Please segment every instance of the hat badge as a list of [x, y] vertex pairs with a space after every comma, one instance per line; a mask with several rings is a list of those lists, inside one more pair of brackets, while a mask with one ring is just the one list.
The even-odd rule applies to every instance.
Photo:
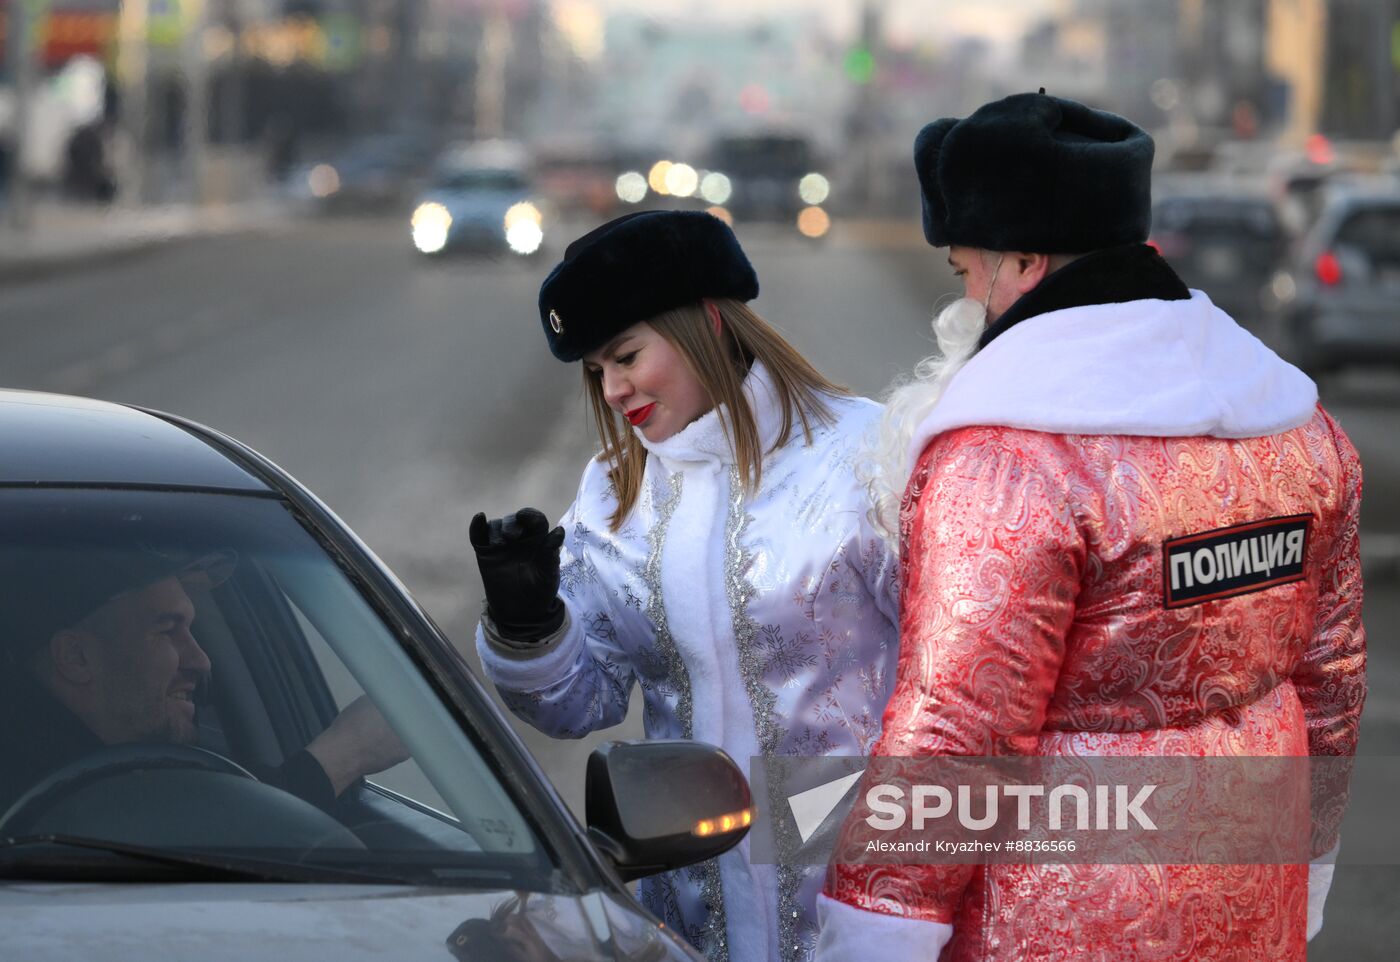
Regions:
[[563, 328], [563, 323], [562, 319], [555, 309], [551, 309], [548, 316], [549, 323], [551, 328], [555, 334], [562, 334]]

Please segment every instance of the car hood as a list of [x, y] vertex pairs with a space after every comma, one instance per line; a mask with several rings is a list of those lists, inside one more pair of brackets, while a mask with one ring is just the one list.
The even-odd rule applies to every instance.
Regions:
[[497, 192], [493, 191], [467, 192], [437, 191], [425, 195], [422, 202], [436, 202], [445, 207], [454, 218], [486, 219], [499, 220], [513, 204], [527, 200], [527, 195], [517, 192]]
[[465, 892], [391, 886], [248, 884], [9, 884], [0, 887], [0, 907], [6, 956], [37, 962], [74, 962], [196, 958], [204, 962], [245, 962], [252, 957], [294, 961], [368, 962], [372, 960], [447, 962], [454, 959], [542, 962], [553, 959], [652, 962], [701, 959], [634, 905], [604, 891], [568, 896], [509, 891]]

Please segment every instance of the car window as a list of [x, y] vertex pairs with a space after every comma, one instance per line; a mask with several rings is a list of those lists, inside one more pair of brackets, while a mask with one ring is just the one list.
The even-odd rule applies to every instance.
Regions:
[[[366, 693], [313, 621], [304, 613], [293, 598], [287, 596], [286, 601], [306, 642], [334, 702], [337, 715], [348, 708]], [[395, 791], [438, 810], [446, 810], [447, 804], [413, 758], [409, 758], [369, 777], [372, 783]]]
[[[528, 815], [344, 571], [277, 499], [216, 494], [67, 490], [2, 490], [0, 499], [0, 560], [5, 670], [0, 760], [0, 836], [66, 835], [171, 851], [253, 856], [281, 864], [421, 883], [484, 884], [530, 889], [554, 885], [551, 860]], [[335, 796], [333, 775], [347, 757], [370, 767]]]
[[811, 148], [806, 140], [795, 137], [757, 136], [749, 137], [734, 137], [721, 139], [714, 147], [712, 162], [718, 169], [739, 174], [749, 174], [767, 171], [794, 173], [799, 174], [811, 169], [814, 163]]
[[1395, 266], [1400, 263], [1400, 207], [1374, 207], [1359, 210], [1348, 217], [1340, 224], [1336, 237], [1336, 246], [1350, 248], [1364, 255], [1375, 265]]

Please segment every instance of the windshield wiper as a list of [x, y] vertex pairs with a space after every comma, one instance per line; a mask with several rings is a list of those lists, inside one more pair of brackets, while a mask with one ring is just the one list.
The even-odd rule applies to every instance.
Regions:
[[335, 867], [239, 856], [169, 850], [88, 837], [62, 834], [37, 834], [0, 839], [0, 877], [57, 880], [87, 879], [93, 874], [110, 877], [110, 863], [82, 862], [76, 865], [70, 860], [38, 859], [26, 857], [18, 851], [31, 848], [54, 847], [94, 851], [181, 871], [172, 873], [178, 881], [299, 882], [399, 885], [415, 884], [402, 878], [367, 873]]

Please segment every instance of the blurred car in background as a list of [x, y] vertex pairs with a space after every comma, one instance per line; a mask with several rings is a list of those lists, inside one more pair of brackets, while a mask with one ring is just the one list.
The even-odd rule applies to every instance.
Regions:
[[1162, 182], [1153, 203], [1151, 241], [1189, 287], [1204, 291], [1212, 301], [1246, 327], [1257, 328], [1271, 302], [1270, 284], [1287, 255], [1287, 237], [1274, 204], [1264, 193], [1250, 193], [1235, 182], [1203, 180]]
[[703, 189], [705, 176], [718, 179], [722, 184], [722, 200], [708, 197], [737, 221], [765, 221], [791, 224], [804, 236], [815, 239], [825, 236], [830, 229], [831, 219], [826, 207], [831, 191], [830, 181], [823, 172], [811, 139], [801, 134], [776, 130], [726, 134], [715, 138], [706, 156], [706, 170], [700, 182]]
[[1286, 346], [1296, 364], [1313, 375], [1322, 375], [1351, 364], [1400, 364], [1400, 186], [1391, 178], [1331, 183], [1325, 194], [1317, 221], [1301, 243], [1290, 270], [1277, 278]]
[[[0, 600], [0, 653], [8, 667], [0, 682], [0, 913], [6, 957], [34, 962], [174, 959], [368, 962], [447, 959], [702, 962], [702, 957], [641, 907], [624, 883], [719, 855], [744, 838], [753, 817], [750, 792], [739, 768], [720, 749], [684, 741], [610, 742], [593, 751], [586, 774], [588, 828], [576, 822], [454, 647], [386, 567], [311, 493], [256, 452], [214, 431], [173, 416], [88, 399], [0, 390], [0, 429], [8, 443], [0, 474], [0, 565], [13, 579]], [[104, 744], [39, 671], [14, 660], [20, 645], [51, 634], [74, 596], [104, 607], [104, 640], [129, 659], [106, 664], [102, 690], [142, 740]], [[334, 798], [327, 770], [303, 746], [356, 712], [358, 738], [387, 725], [410, 757], [384, 772], [349, 782]], [[219, 559], [222, 577], [194, 579], [186, 559]], [[142, 642], [138, 646], [112, 627], [118, 597]], [[111, 572], [143, 572], [156, 593]], [[14, 590], [16, 582], [37, 569], [31, 591]]]
[[578, 139], [562, 140], [535, 144], [532, 166], [533, 180], [540, 194], [562, 214], [586, 214], [609, 219], [621, 202], [616, 189], [617, 178], [624, 171], [626, 163], [620, 151], [605, 146], [595, 141]]
[[292, 171], [288, 179], [288, 188], [294, 197], [308, 203], [319, 213], [376, 213], [398, 209], [412, 189], [415, 179], [420, 178], [428, 167], [435, 152], [430, 138], [427, 134], [402, 132], [376, 135], [352, 143], [325, 160], [304, 165]]
[[412, 246], [423, 255], [435, 256], [451, 252], [529, 255], [540, 253], [544, 243], [544, 213], [529, 174], [529, 155], [522, 145], [504, 141], [484, 141], [451, 145], [437, 161], [425, 190], [416, 203], [410, 220]]
[[1320, 212], [1323, 192], [1328, 182], [1337, 172], [1332, 167], [1313, 164], [1299, 164], [1292, 168], [1279, 171], [1274, 175], [1272, 189], [1285, 223], [1292, 234], [1296, 237], [1306, 232], [1312, 225]]

